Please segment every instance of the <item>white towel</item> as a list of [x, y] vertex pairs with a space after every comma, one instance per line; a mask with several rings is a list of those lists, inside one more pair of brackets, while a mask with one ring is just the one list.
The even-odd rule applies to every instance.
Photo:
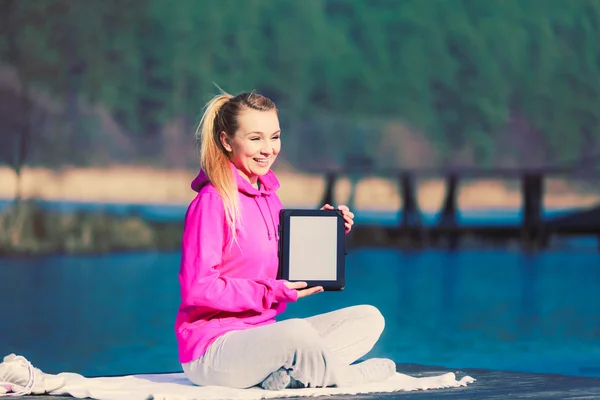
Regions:
[[385, 381], [346, 388], [317, 388], [287, 389], [280, 391], [269, 391], [259, 388], [239, 389], [211, 386], [200, 387], [192, 384], [183, 373], [133, 375], [119, 377], [107, 377], [87, 378], [81, 375], [73, 373], [61, 373], [57, 376], [64, 378], [64, 385], [58, 389], [51, 391], [49, 395], [70, 395], [74, 397], [89, 398], [100, 400], [190, 400], [194, 399], [211, 400], [241, 399], [246, 400], [254, 400], [285, 397], [299, 397], [334, 395], [348, 395], [423, 390], [465, 386], [476, 380], [468, 376], [456, 381], [455, 373], [446, 373], [438, 376], [422, 377], [414, 377], [403, 374], [397, 373]]

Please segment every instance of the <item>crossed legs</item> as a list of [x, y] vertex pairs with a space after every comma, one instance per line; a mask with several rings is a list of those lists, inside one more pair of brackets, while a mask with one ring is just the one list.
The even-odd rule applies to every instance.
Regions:
[[395, 363], [386, 359], [372, 359], [359, 364], [349, 365], [370, 351], [379, 338], [384, 328], [384, 318], [376, 308], [368, 305], [363, 305], [345, 308], [303, 319], [291, 319], [264, 326], [242, 331], [229, 332], [215, 341], [201, 358], [183, 365], [184, 372], [194, 384], [245, 388], [261, 384], [264, 388], [277, 390], [292, 386], [316, 387], [339, 386], [348, 386], [385, 379], [395, 372]]

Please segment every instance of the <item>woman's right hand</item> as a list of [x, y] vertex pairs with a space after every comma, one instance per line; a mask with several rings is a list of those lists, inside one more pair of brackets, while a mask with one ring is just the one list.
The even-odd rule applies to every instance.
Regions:
[[298, 294], [298, 298], [300, 298], [315, 294], [324, 291], [323, 287], [319, 286], [306, 289], [308, 283], [304, 282], [293, 282], [285, 281], [284, 283], [286, 287], [297, 290]]

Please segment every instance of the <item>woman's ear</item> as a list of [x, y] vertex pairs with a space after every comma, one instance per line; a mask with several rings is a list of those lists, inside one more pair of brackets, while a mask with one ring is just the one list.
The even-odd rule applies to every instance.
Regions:
[[229, 138], [226, 133], [227, 132], [221, 131], [220, 134], [220, 140], [223, 147], [227, 152], [232, 152], [232, 147]]

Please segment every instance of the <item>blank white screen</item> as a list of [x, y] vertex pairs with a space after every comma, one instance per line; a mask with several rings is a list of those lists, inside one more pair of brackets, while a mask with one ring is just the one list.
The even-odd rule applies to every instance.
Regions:
[[312, 280], [335, 281], [337, 277], [337, 217], [318, 217], [290, 216], [289, 280]]

